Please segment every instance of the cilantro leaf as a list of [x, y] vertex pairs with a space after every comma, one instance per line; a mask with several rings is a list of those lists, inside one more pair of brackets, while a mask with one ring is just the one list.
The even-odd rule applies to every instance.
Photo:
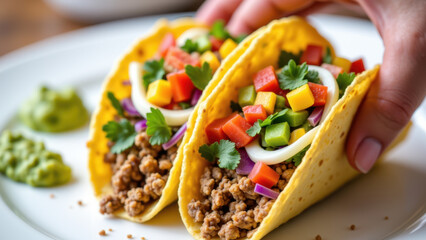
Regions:
[[275, 114], [270, 115], [264, 120], [260, 123], [260, 127], [265, 127], [270, 125], [277, 119], [283, 116], [287, 113], [288, 109], [286, 109], [288, 108], [284, 109], [279, 112], [273, 113]]
[[224, 40], [231, 37], [231, 36], [227, 30], [226, 30], [224, 21], [220, 20], [214, 22], [211, 28], [210, 35], [211, 35], [220, 40]]
[[279, 68], [281, 68], [287, 65], [290, 60], [295, 60], [293, 61], [298, 62], [300, 61], [300, 57], [302, 52], [301, 52], [297, 55], [293, 54], [293, 53], [282, 50], [279, 57], [278, 64]]
[[123, 107], [122, 106], [119, 101], [114, 95], [112, 92], [107, 92], [107, 96], [110, 101], [112, 105], [116, 110], [119, 115], [123, 117], [125, 116], [124, 113]]
[[216, 142], [210, 145], [204, 144], [199, 148], [199, 152], [203, 158], [211, 162], [213, 162], [217, 157], [218, 161], [219, 168], [225, 168], [230, 170], [234, 170], [238, 165], [240, 161], [241, 157], [238, 151], [236, 150], [235, 145], [232, 141], [226, 140], [221, 140], [220, 143]]
[[181, 108], [183, 109], [187, 109], [191, 107], [191, 104], [190, 104], [186, 102], [180, 102], [178, 103]]
[[317, 71], [313, 70], [309, 70], [305, 77], [305, 79], [309, 81], [310, 82], [316, 83], [320, 83], [319, 74]]
[[336, 80], [338, 84], [339, 88], [339, 98], [342, 97], [347, 87], [351, 84], [355, 77], [355, 73], [351, 72], [350, 74], [346, 73], [343, 73], [339, 74]]
[[151, 107], [151, 112], [146, 114], [148, 115], [146, 116], [147, 122], [147, 127], [146, 131], [148, 136], [152, 136], [149, 140], [150, 144], [153, 145], [160, 145], [169, 141], [171, 137], [171, 129], [167, 124], [163, 115], [160, 110]]
[[201, 68], [199, 67], [195, 67], [189, 64], [185, 66], [185, 73], [189, 76], [195, 87], [196, 87], [200, 90], [204, 90], [204, 89], [212, 78], [213, 74], [212, 75], [212, 70], [207, 62], [204, 62], [203, 66]]
[[290, 158], [284, 161], [288, 163], [292, 161], [297, 168], [298, 164], [299, 166], [301, 162], [306, 153], [306, 152], [310, 147], [310, 145], [307, 146], [296, 154]]
[[331, 50], [328, 46], [326, 49], [326, 51], [325, 56], [324, 54], [322, 61], [323, 59], [323, 63], [331, 64], [332, 63], [332, 59]]
[[260, 123], [262, 122], [261, 120], [257, 120], [253, 125], [253, 126], [249, 128], [246, 132], [249, 136], [253, 137], [260, 133], [262, 128], [261, 129]]
[[246, 34], [242, 34], [236, 37], [233, 37], [233, 39], [236, 43], [240, 43], [249, 35]]
[[135, 136], [137, 135], [136, 131], [134, 130], [134, 126], [126, 119], [121, 119], [120, 122], [110, 121], [101, 128], [106, 133], [106, 137], [115, 143], [111, 149], [111, 152], [117, 154], [131, 147], [134, 143]]
[[145, 89], [147, 89], [149, 84], [155, 81], [163, 78], [165, 74], [165, 71], [163, 67], [164, 63], [164, 59], [159, 59], [161, 60], [156, 60], [146, 61], [144, 64], [143, 68], [144, 72], [143, 77], [143, 82]]
[[302, 86], [308, 82], [305, 78], [305, 77], [308, 72], [308, 67], [305, 63], [301, 64], [303, 65], [297, 66], [294, 60], [290, 60], [287, 66], [286, 65], [278, 75], [280, 86], [283, 89], [293, 90], [297, 88]]
[[189, 53], [196, 52], [198, 48], [198, 43], [194, 41], [190, 40], [192, 39], [187, 39], [184, 44], [181, 48], [183, 50]]
[[243, 112], [243, 111], [240, 105], [238, 105], [240, 104], [231, 100], [230, 105], [230, 109], [231, 107], [232, 112]]

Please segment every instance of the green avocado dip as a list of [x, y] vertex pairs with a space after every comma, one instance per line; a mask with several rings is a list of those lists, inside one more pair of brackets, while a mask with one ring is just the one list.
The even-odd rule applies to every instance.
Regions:
[[76, 91], [70, 88], [59, 91], [55, 91], [43, 86], [38, 89], [21, 107], [19, 112], [19, 116], [22, 122], [34, 130], [46, 132], [61, 132], [71, 130], [79, 127], [83, 125], [88, 121], [89, 115]]
[[13, 134], [9, 131], [4, 131], [0, 137], [0, 172], [15, 181], [23, 182], [36, 187], [48, 187], [63, 184], [69, 181], [71, 177], [71, 169], [63, 163], [61, 155], [48, 151], [42, 142], [35, 142], [26, 138], [20, 134]]

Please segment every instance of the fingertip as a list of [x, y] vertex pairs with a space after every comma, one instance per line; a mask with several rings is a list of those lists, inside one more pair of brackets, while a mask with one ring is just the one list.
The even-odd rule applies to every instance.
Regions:
[[195, 17], [197, 20], [209, 25], [213, 24], [214, 21], [221, 19], [228, 22], [231, 17], [233, 13], [238, 7], [243, 0], [209, 0], [203, 3], [203, 4], [197, 12]]

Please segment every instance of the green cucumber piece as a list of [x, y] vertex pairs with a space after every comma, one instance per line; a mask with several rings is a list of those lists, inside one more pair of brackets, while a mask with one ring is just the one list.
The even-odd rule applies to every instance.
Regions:
[[265, 137], [265, 141], [268, 146], [277, 147], [287, 145], [290, 137], [290, 128], [288, 123], [287, 122], [283, 122], [283, 123], [274, 124], [267, 127], [266, 126]]
[[256, 92], [253, 84], [252, 85], [241, 88], [239, 91], [238, 100], [239, 105], [242, 107], [255, 104], [254, 103], [256, 98]]

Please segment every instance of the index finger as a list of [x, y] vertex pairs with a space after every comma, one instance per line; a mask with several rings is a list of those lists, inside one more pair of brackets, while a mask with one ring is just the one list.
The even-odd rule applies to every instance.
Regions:
[[228, 22], [234, 12], [238, 7], [243, 0], [207, 0], [199, 9], [196, 14], [196, 19], [200, 21], [210, 25], [216, 20], [221, 19]]

